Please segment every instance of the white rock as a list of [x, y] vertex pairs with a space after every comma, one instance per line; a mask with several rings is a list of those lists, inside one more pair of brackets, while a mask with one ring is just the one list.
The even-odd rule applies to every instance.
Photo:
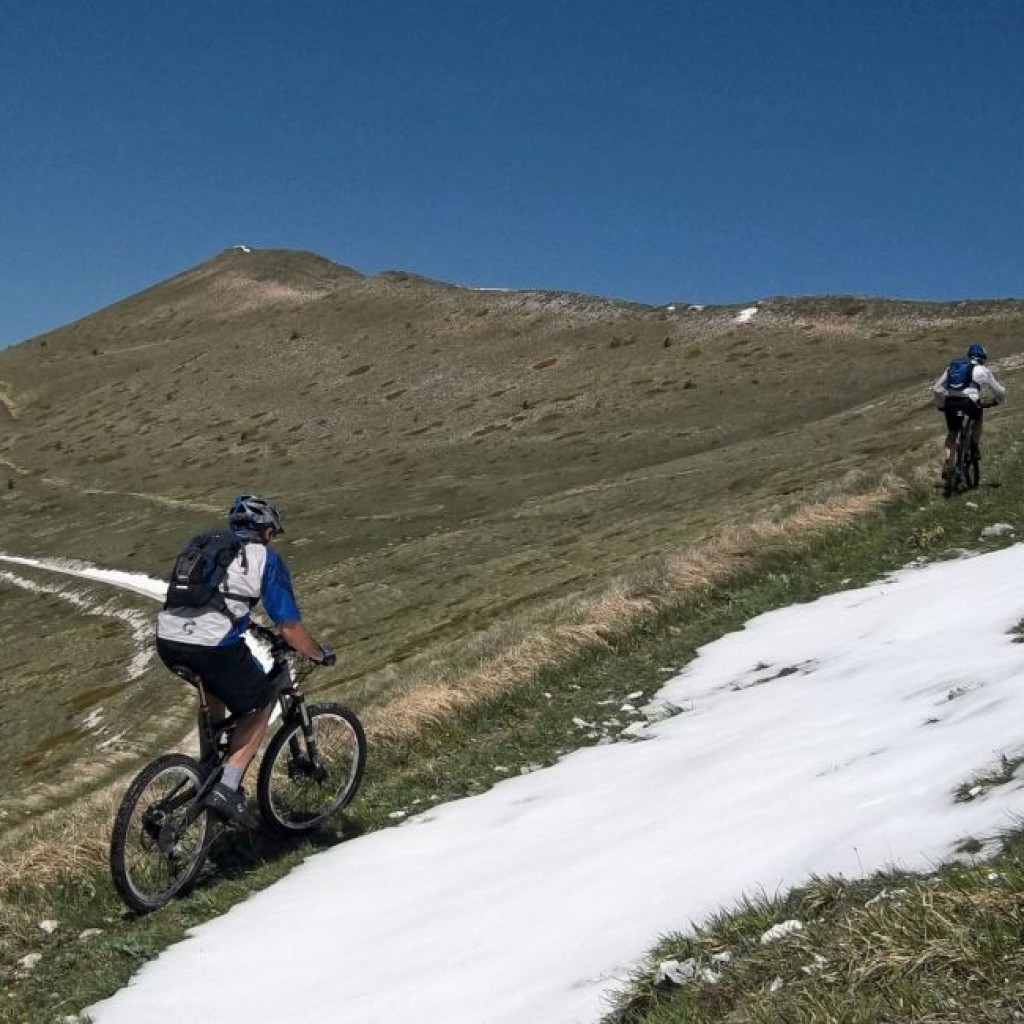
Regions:
[[387, 816], [391, 819], [401, 819], [406, 817], [408, 812], [403, 810], [400, 810], [392, 812]]
[[59, 926], [59, 921], [51, 919], [47, 919], [39, 922], [39, 928], [47, 934], [51, 934], [56, 931]]
[[982, 530], [980, 535], [981, 539], [991, 538], [1014, 534], [1016, 529], [1012, 524], [1004, 522], [997, 522], [986, 527]]
[[643, 696], [643, 691], [635, 691], [627, 695], [626, 700], [629, 701], [637, 700]]
[[26, 976], [32, 972], [42, 959], [41, 953], [36, 952], [25, 955], [17, 961], [17, 974], [22, 977]]
[[659, 722], [671, 717], [680, 711], [678, 707], [668, 702], [659, 702], [650, 704], [644, 707], [641, 712], [649, 723]]
[[103, 930], [99, 928], [86, 928], [78, 936], [79, 941], [85, 941], [100, 935], [103, 934]]
[[732, 954], [726, 950], [712, 955], [711, 958], [712, 963], [727, 964], [732, 962]]
[[587, 721], [579, 717], [574, 717], [572, 720], [573, 724], [580, 728], [592, 729], [596, 728], [595, 724]]
[[645, 722], [634, 722], [622, 730], [619, 735], [625, 737], [639, 738], [646, 735], [647, 725]]
[[776, 993], [782, 989], [783, 985], [783, 980], [778, 976], [774, 978], [769, 987], [769, 991], [772, 993]]
[[886, 902], [895, 902], [908, 893], [905, 888], [890, 890], [883, 888], [880, 892], [866, 902], [864, 907], [868, 907]]
[[791, 919], [775, 925], [764, 933], [760, 939], [761, 944], [768, 944], [803, 930], [803, 925], [801, 921], [795, 919]]
[[681, 962], [676, 960], [667, 960], [659, 964], [656, 980], [656, 984], [663, 984], [667, 983], [678, 986], [684, 986], [696, 980], [698, 973], [698, 967], [695, 959], [689, 958]]

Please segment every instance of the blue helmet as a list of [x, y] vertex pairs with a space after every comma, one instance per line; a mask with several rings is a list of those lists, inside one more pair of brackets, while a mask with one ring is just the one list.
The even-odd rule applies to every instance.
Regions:
[[283, 519], [274, 505], [267, 499], [257, 495], [244, 495], [237, 497], [228, 514], [228, 523], [232, 531], [243, 538], [259, 539], [263, 531], [270, 526], [278, 535], [284, 532]]
[[970, 360], [982, 363], [986, 362], [988, 358], [988, 354], [983, 345], [977, 342], [972, 342], [968, 347], [967, 355]]

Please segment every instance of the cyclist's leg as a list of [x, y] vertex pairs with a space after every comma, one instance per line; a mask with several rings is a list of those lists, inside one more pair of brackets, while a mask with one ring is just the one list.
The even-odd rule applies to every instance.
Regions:
[[269, 703], [263, 707], [255, 710], [242, 718], [233, 730], [225, 763], [236, 768], [241, 778], [254, 757], [266, 732], [273, 706]]
[[273, 705], [274, 687], [270, 678], [245, 644], [241, 642], [228, 648], [218, 648], [218, 661], [216, 673], [211, 674], [208, 687], [231, 712], [240, 717], [231, 734], [226, 762], [242, 775], [255, 754], [266, 731]]
[[[210, 722], [215, 726], [228, 716], [229, 712], [223, 701], [214, 694], [207, 692], [207, 705]], [[200, 749], [200, 759], [205, 760], [210, 751], [208, 738], [204, 724], [204, 716], [201, 708], [197, 713], [197, 719]]]
[[976, 418], [974, 420], [972, 435], [972, 453], [976, 458], [980, 458], [980, 448], [983, 428], [984, 410], [979, 407]]
[[947, 399], [944, 410], [947, 432], [944, 444], [944, 457], [942, 474], [943, 480], [948, 476], [955, 462], [956, 456], [956, 439], [960, 426], [963, 413], [960, 403], [955, 399]]

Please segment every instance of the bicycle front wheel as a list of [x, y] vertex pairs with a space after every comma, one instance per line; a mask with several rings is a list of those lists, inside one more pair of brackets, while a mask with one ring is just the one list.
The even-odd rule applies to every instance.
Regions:
[[306, 706], [310, 722], [309, 737], [299, 720], [285, 722], [271, 740], [261, 765], [257, 785], [257, 797], [262, 816], [279, 833], [295, 835], [313, 830], [352, 800], [360, 784], [366, 762], [366, 742], [362, 725], [353, 712], [338, 703], [318, 703]]
[[200, 767], [194, 759], [181, 754], [168, 754], [144, 767], [128, 788], [115, 817], [110, 849], [110, 867], [114, 885], [125, 904], [142, 914], [163, 906], [193, 883], [205, 861], [212, 835], [207, 809], [196, 807], [195, 799], [202, 777]]

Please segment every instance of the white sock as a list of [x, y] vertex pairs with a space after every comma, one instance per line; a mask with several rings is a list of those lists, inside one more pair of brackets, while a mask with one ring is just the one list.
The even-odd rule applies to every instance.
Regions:
[[242, 777], [242, 770], [236, 766], [231, 764], [226, 764], [223, 769], [220, 782], [228, 788], [232, 790], [237, 790], [240, 785]]

